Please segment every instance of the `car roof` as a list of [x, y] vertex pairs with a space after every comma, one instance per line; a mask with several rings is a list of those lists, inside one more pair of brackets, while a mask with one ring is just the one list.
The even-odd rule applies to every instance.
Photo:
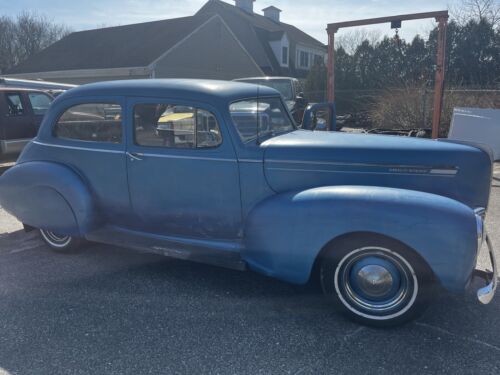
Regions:
[[25, 88], [9, 86], [0, 86], [0, 92], [17, 92], [31, 92], [49, 94], [44, 90], [37, 89]]
[[264, 76], [260, 77], [247, 77], [235, 79], [234, 81], [241, 81], [260, 80], [258, 81], [267, 80], [297, 80], [297, 79], [293, 77], [279, 76]]
[[189, 79], [141, 79], [139, 80], [132, 80], [110, 81], [88, 84], [77, 87], [67, 91], [59, 96], [61, 100], [75, 97], [104, 95], [109, 96], [165, 97], [179, 99], [198, 100], [210, 100], [216, 99], [226, 101], [232, 101], [240, 99], [261, 96], [280, 96], [279, 92], [274, 89], [247, 83], [227, 81]]

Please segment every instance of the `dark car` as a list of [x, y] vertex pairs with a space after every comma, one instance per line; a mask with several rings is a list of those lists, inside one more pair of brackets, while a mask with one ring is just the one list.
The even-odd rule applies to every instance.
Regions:
[[53, 97], [45, 92], [38, 90], [8, 87], [0, 87], [0, 155], [17, 154], [21, 152], [24, 147], [30, 140], [36, 136], [39, 127], [45, 113], [53, 101]]
[[302, 85], [298, 79], [291, 77], [250, 77], [244, 78], [235, 79], [234, 81], [256, 84], [266, 86], [274, 89], [280, 92], [289, 110], [297, 124], [301, 124], [302, 122], [304, 112], [308, 103], [304, 96]]

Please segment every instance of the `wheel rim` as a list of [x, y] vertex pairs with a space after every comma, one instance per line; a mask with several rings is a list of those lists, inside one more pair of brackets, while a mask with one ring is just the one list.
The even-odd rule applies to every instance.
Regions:
[[67, 246], [71, 241], [71, 236], [68, 236], [60, 235], [51, 231], [45, 230], [40, 230], [40, 232], [45, 240], [46, 241], [52, 246], [58, 248], [63, 248]]
[[418, 291], [418, 282], [415, 272], [409, 262], [397, 253], [389, 249], [378, 247], [364, 247], [350, 252], [339, 262], [335, 272], [335, 289], [340, 300], [347, 308], [356, 314], [363, 317], [376, 320], [384, 320], [396, 318], [409, 310], [415, 301]]

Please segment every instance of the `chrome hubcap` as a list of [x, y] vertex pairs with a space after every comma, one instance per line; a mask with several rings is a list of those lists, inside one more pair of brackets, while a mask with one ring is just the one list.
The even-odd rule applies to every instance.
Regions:
[[375, 247], [367, 247], [352, 251], [339, 262], [335, 274], [335, 288], [341, 302], [350, 310], [361, 316], [380, 320], [393, 318], [399, 316], [409, 309], [415, 300], [418, 290], [418, 283], [414, 270], [406, 260], [398, 254], [388, 249]]
[[393, 283], [393, 279], [390, 272], [382, 266], [376, 265], [369, 265], [363, 267], [356, 275], [358, 284], [360, 289], [367, 295], [374, 298], [382, 297], [388, 293], [392, 287]]

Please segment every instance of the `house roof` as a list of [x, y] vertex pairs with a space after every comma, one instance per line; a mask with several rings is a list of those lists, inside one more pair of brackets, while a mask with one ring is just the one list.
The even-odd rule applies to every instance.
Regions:
[[197, 15], [214, 13], [219, 14], [258, 64], [265, 70], [269, 69], [273, 72], [280, 72], [280, 65], [268, 44], [269, 40], [276, 40], [276, 36], [286, 32], [291, 42], [308, 45], [323, 49], [326, 48], [324, 44], [292, 25], [281, 22], [277, 22], [266, 17], [255, 13], [251, 14], [239, 8], [220, 0], [210, 0], [196, 13]]
[[206, 21], [213, 15], [207, 14], [200, 14], [194, 16], [136, 24], [105, 28], [72, 33], [10, 70], [7, 74], [84, 69], [98, 69], [128, 67], [143, 67], [148, 65], [192, 32]]
[[325, 48], [324, 44], [292, 25], [281, 22], [277, 22], [259, 14], [251, 14], [239, 8], [220, 0], [209, 0], [196, 14], [211, 13], [216, 13], [222, 16], [226, 22], [230, 19], [235, 19], [241, 22], [243, 20], [250, 24], [252, 26], [264, 29], [270, 32], [279, 31], [286, 31], [295, 42], [306, 44], [321, 48]]
[[293, 26], [288, 24], [271, 20], [265, 16], [249, 13], [237, 7], [219, 0], [209, 0], [194, 16], [76, 32], [69, 35], [11, 69], [8, 74], [74, 70], [118, 68], [146, 67], [211, 18], [217, 15], [223, 20], [261, 69], [267, 73], [282, 74], [280, 65], [269, 45], [269, 41], [278, 40], [286, 32], [290, 41], [313, 46], [324, 49], [325, 45]]

